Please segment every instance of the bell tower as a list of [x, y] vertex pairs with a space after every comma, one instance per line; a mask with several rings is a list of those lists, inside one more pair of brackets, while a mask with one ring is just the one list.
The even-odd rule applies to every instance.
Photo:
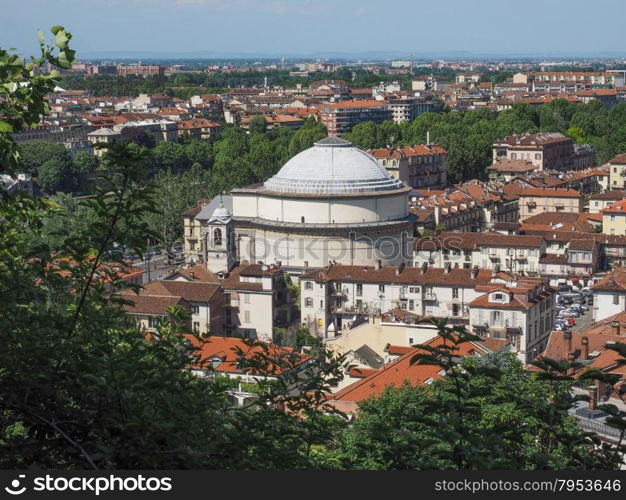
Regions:
[[230, 271], [236, 263], [234, 229], [234, 225], [230, 211], [224, 207], [222, 199], [203, 229], [203, 236], [205, 240], [205, 262], [208, 270], [215, 273], [222, 271]]

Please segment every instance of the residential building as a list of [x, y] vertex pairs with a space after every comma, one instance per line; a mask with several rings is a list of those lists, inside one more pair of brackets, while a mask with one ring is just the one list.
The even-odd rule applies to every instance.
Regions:
[[609, 172], [609, 189], [622, 189], [626, 188], [626, 153], [616, 156], [608, 162]]
[[165, 69], [163, 66], [153, 65], [144, 65], [139, 64], [135, 65], [118, 65], [116, 68], [116, 72], [118, 76], [128, 76], [132, 75], [137, 76], [144, 76], [142, 77], [157, 75], [164, 76]]
[[612, 271], [609, 271], [605, 277], [593, 285], [592, 289], [594, 296], [593, 321], [597, 322], [619, 313], [626, 311], [626, 268], [616, 268]]
[[484, 233], [469, 233], [441, 232], [433, 237], [423, 238], [416, 238], [414, 242], [413, 267], [419, 267], [425, 264], [436, 267], [442, 267], [449, 264], [456, 268], [472, 269], [476, 267], [482, 269], [500, 270], [515, 273], [523, 273], [527, 275], [537, 275], [539, 268], [539, 259], [546, 251], [546, 243], [543, 236], [527, 235], [507, 235], [494, 232]]
[[432, 268], [426, 265], [419, 268], [400, 266], [350, 266], [338, 264], [331, 264], [323, 269], [304, 274], [300, 277], [301, 289], [301, 320], [312, 332], [323, 338], [332, 338], [355, 326], [355, 317], [379, 316], [392, 309], [400, 309], [421, 317], [434, 317], [447, 318], [458, 323], [468, 323], [467, 304], [479, 295], [473, 290], [477, 283], [486, 284], [492, 279], [492, 271], [453, 268], [449, 265], [444, 268]]
[[486, 292], [469, 303], [469, 312], [471, 329], [476, 335], [507, 339], [512, 343], [512, 349], [523, 363], [528, 362], [544, 350], [556, 316], [554, 290], [549, 286], [547, 278], [524, 278], [499, 283], [494, 279], [489, 285], [476, 285], [476, 291]]
[[520, 175], [531, 173], [540, 169], [541, 168], [529, 161], [518, 159], [514, 160], [507, 158], [501, 158], [487, 168], [490, 178], [506, 182], [510, 182], [514, 178]]
[[444, 148], [433, 144], [406, 146], [394, 148], [383, 148], [367, 150], [373, 157], [395, 177], [412, 187], [421, 188], [443, 189], [446, 185], [447, 179], [447, 153]]
[[224, 312], [222, 316], [222, 332], [228, 336], [237, 336], [258, 339], [268, 342], [272, 341], [275, 327], [285, 327], [293, 323], [295, 316], [291, 294], [287, 286], [287, 274], [279, 266], [260, 264], [248, 264], [244, 263], [228, 273], [219, 273], [223, 278], [221, 284], [223, 291], [223, 300]]
[[196, 118], [188, 120], [182, 120], [177, 123], [179, 137], [187, 135], [192, 139], [201, 140], [210, 139], [215, 137], [221, 129], [221, 125], [203, 118]]
[[519, 191], [519, 206], [520, 220], [524, 220], [534, 215], [545, 212], [565, 212], [582, 213], [584, 199], [580, 192], [567, 188], [540, 188], [528, 187]]
[[394, 123], [411, 122], [422, 114], [430, 112], [433, 110], [433, 103], [424, 99], [416, 98], [402, 98], [400, 99], [387, 99], [386, 102], [391, 113], [391, 118]]
[[329, 136], [335, 136], [341, 134], [350, 132], [353, 127], [358, 124], [369, 121], [379, 124], [387, 120], [392, 120], [392, 114], [386, 102], [371, 99], [373, 100], [364, 100], [344, 101], [337, 103], [327, 105], [320, 111], [320, 120], [327, 128]]
[[610, 207], [601, 210], [602, 218], [602, 229], [603, 233], [611, 235], [626, 235], [626, 199], [614, 202]]
[[626, 198], [626, 190], [618, 189], [612, 189], [612, 190], [595, 194], [589, 196], [588, 211], [591, 214], [601, 214], [603, 209], [608, 208], [614, 203], [622, 200]]
[[[508, 136], [493, 143], [493, 162], [506, 158], [510, 160], [525, 160], [530, 162], [541, 170], [549, 169], [563, 171], [574, 168], [575, 151], [572, 139], [560, 133], [543, 133]], [[585, 151], [586, 163], [581, 160], [575, 163], [580, 168], [595, 166], [595, 156], [590, 157]]]

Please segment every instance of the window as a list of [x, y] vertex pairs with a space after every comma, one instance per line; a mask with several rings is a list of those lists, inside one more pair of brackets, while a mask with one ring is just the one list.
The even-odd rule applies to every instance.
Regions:
[[595, 206], [598, 207], [599, 206], [599, 202], [597, 201], [595, 201]]
[[511, 159], [515, 160], [516, 158], [517, 160], [517, 153], [511, 153]]
[[379, 293], [384, 293], [385, 291], [385, 285], [383, 284], [379, 284], [378, 291], [379, 289]]
[[453, 287], [452, 290], [452, 298], [454, 299], [458, 299], [459, 297], [459, 288], [457, 287]]
[[538, 160], [542, 159], [541, 158], [541, 153], [536, 153], [535, 155], [535, 159]]
[[357, 283], [359, 284], [356, 284], [356, 296], [361, 297], [362, 295], [363, 290], [363, 286], [361, 283]]
[[244, 295], [243, 293], [244, 299], [244, 303], [246, 304], [250, 304], [251, 298], [250, 294], [246, 293]]
[[220, 228], [216, 228], [214, 231], [214, 245], [217, 246], [221, 246], [222, 244], [222, 231]]
[[319, 286], [320, 289], [323, 289], [324, 288], [324, 284], [322, 283], [320, 283]]
[[497, 300], [502, 301], [504, 298], [504, 294], [500, 293], [495, 293], [494, 296], [494, 300]]
[[361, 299], [357, 299], [356, 302], [356, 308], [358, 309], [362, 309], [363, 305], [363, 301]]
[[410, 300], [409, 301], [409, 310], [413, 311], [415, 309], [414, 304], [414, 300], [412, 299]]
[[613, 215], [611, 215], [611, 222], [615, 222], [615, 216]]
[[409, 345], [413, 345], [414, 343], [414, 339], [412, 338], [407, 339], [409, 340]]
[[246, 323], [250, 323], [250, 311], [248, 310], [247, 309], [244, 313], [244, 322]]
[[313, 283], [309, 281], [308, 281], [306, 282], [305, 283], [305, 290], [312, 290], [313, 288]]
[[156, 328], [159, 322], [159, 318], [153, 316], [149, 316], [148, 319], [148, 324], [149, 328]]
[[618, 305], [619, 303], [619, 296], [618, 294], [614, 294], [613, 297], [613, 303], [614, 305]]
[[200, 327], [200, 323], [198, 322], [193, 322], [193, 330], [197, 332], [199, 331]]
[[460, 305], [458, 304], [453, 304], [452, 312], [452, 316], [459, 316], [460, 309]]
[[309, 297], [308, 296], [305, 300], [305, 307], [310, 308], [314, 307], [313, 306], [313, 299]]
[[194, 305], [193, 307], [192, 305], [193, 314], [199, 314], [199, 306]]
[[324, 301], [322, 300], [320, 300], [320, 309], [323, 309], [324, 307]]

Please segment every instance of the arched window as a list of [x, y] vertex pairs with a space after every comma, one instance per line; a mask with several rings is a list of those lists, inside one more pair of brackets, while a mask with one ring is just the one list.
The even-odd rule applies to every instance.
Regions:
[[383, 162], [383, 166], [386, 166], [387, 162], [386, 160], [383, 160], [382, 164]]
[[222, 231], [220, 228], [216, 228], [214, 231], [214, 245], [219, 246], [223, 245], [222, 244]]

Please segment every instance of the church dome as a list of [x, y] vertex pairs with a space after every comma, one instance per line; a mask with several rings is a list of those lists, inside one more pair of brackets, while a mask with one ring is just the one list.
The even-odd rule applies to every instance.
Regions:
[[328, 137], [315, 143], [314, 146], [298, 154], [289, 160], [276, 175], [265, 182], [264, 189], [276, 192], [301, 194], [334, 195], [397, 190], [403, 188], [404, 184], [393, 176], [369, 154], [353, 146], [351, 142], [337, 137]]

